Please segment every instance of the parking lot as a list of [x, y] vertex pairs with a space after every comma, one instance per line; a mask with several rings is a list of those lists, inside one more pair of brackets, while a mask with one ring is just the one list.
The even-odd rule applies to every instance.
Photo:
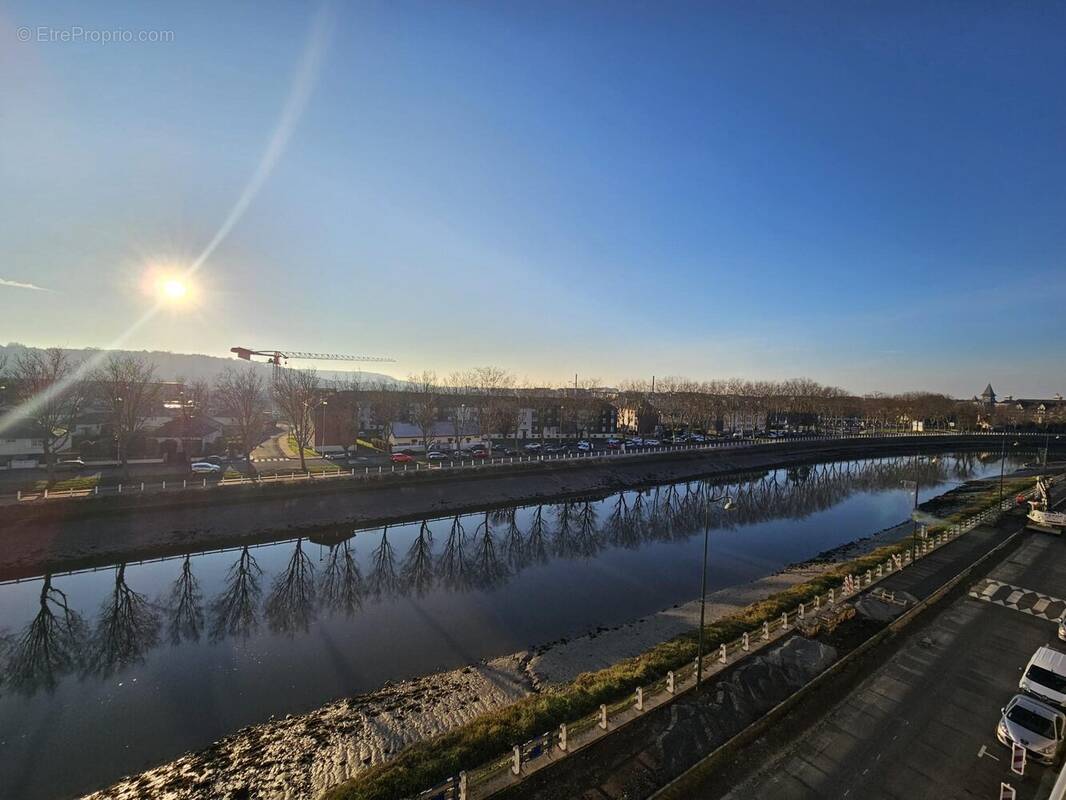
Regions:
[[[995, 733], [1001, 709], [1015, 693], [1024, 667], [1038, 646], [1050, 643], [1064, 651], [1066, 644], [1057, 640], [1055, 618], [1066, 604], [1066, 538], [1026, 532], [1022, 544], [988, 575], [926, 625], [910, 635], [897, 652], [794, 742], [760, 765], [756, 772], [723, 796], [731, 798], [998, 798], [1001, 781], [1015, 787], [1019, 800], [1047, 797], [1057, 770], [1028, 761], [1023, 778], [1010, 771], [1010, 750], [998, 742]], [[710, 790], [699, 797], [722, 796]]]

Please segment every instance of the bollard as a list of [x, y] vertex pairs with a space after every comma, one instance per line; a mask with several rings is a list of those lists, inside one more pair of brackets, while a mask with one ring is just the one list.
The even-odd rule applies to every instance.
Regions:
[[93, 492], [94, 496], [98, 496], [99, 492], [99, 487], [98, 485], [93, 487]]
[[745, 651], [749, 651], [750, 647], [749, 639], [749, 635], [746, 631], [743, 635], [743, 639], [742, 648]]
[[140, 490], [143, 494], [145, 486], [144, 482], [141, 482], [140, 486]]
[[668, 671], [667, 678], [666, 689], [668, 693], [673, 694], [675, 693], [675, 676], [673, 671]]
[[727, 663], [727, 651], [726, 646], [723, 642], [720, 646], [719, 662], [723, 664]]
[[770, 634], [769, 625], [768, 621], [764, 621], [763, 626], [763, 639], [767, 641], [770, 639]]
[[21, 490], [18, 490], [17, 493], [17, 501], [21, 501]]
[[883, 576], [882, 565], [878, 564], [877, 568], [876, 575], [879, 580]]
[[607, 708], [605, 704], [600, 704], [600, 710], [599, 727], [604, 730], [607, 730], [608, 724], [607, 712]]
[[43, 494], [43, 496], [46, 500], [48, 497], [48, 491], [50, 491], [46, 488], [45, 488]]
[[828, 590], [827, 597], [827, 601], [829, 605], [833, 605], [835, 601], [835, 592], [832, 588]]
[[519, 775], [521, 771], [521, 747], [518, 745], [514, 745], [513, 749], [511, 769], [513, 775]]
[[162, 489], [165, 490], [166, 488], [166, 482], [164, 479], [162, 482]]
[[466, 771], [460, 771], [459, 776], [459, 791], [458, 800], [468, 800], [468, 794], [469, 790], [468, 785], [468, 780]]
[[559, 725], [558, 747], [563, 753], [567, 752], [567, 726], [565, 722]]
[[187, 479], [183, 479], [183, 489], [186, 489], [187, 487]]
[[867, 570], [866, 575], [866, 582], [868, 586], [872, 581], [872, 574], [870, 570]]
[[814, 610], [817, 611], [820, 609], [820, 595], [816, 595], [814, 598], [814, 604], [813, 602]]
[[787, 612], [783, 612], [781, 616], [781, 625], [782, 629], [788, 628], [788, 621]]
[[203, 488], [206, 488], [206, 478], [207, 477], [203, 478], [203, 484], [202, 482]]
[[637, 711], [644, 711], [643, 693], [642, 687], [638, 686], [635, 691], [635, 707]]
[[805, 604], [801, 602], [799, 605], [798, 614], [800, 620], [805, 619]]
[[118, 487], [118, 494], [121, 494], [122, 492], [122, 488], [123, 484], [119, 482]]

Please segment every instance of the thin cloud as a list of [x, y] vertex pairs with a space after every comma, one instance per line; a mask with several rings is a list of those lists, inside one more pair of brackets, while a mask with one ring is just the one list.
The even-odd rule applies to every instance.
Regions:
[[14, 281], [0, 278], [0, 286], [46, 292], [51, 292], [52, 290], [30, 283]]

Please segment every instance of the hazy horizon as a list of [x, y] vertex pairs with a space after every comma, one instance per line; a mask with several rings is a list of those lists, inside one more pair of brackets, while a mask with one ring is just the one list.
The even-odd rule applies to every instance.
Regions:
[[[16, 0], [0, 9], [0, 91], [5, 95], [0, 166], [0, 338], [34, 345], [186, 351], [225, 356], [233, 345], [389, 356], [397, 363], [366, 367], [398, 376], [496, 363], [535, 383], [565, 383], [576, 372], [608, 383], [654, 375], [775, 379], [803, 376], [858, 392], [926, 389], [969, 398], [990, 383], [1005, 396], [1049, 397], [1063, 391], [1061, 309], [1066, 298], [1066, 163], [1062, 151], [1065, 6], [906, 3], [851, 5], [633, 3], [543, 4], [401, 2], [378, 5], [83, 4]], [[72, 27], [149, 34], [153, 41], [64, 41]], [[181, 304], [158, 296], [160, 279], [182, 276]]]

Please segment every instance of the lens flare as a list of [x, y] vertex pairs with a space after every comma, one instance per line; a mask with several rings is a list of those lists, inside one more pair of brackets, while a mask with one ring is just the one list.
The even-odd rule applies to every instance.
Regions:
[[179, 300], [185, 296], [187, 292], [187, 286], [182, 282], [175, 279], [165, 280], [162, 286], [162, 292], [168, 298], [174, 300]]

